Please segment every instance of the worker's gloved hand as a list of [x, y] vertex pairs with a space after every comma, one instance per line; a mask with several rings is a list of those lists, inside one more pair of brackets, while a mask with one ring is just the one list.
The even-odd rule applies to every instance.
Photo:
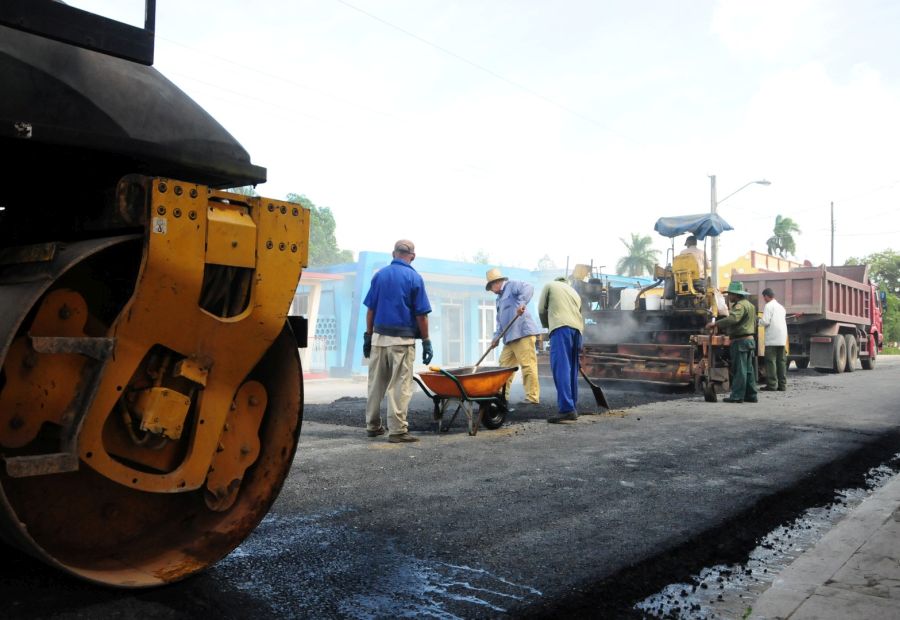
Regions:
[[364, 332], [363, 354], [365, 358], [370, 358], [372, 346], [371, 342], [372, 334]]
[[433, 358], [433, 350], [431, 342], [428, 338], [421, 341], [423, 350], [422, 359], [423, 364], [428, 365]]

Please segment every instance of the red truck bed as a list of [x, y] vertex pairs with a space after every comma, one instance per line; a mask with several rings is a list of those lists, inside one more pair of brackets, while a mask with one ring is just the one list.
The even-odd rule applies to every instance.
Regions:
[[866, 325], [871, 323], [870, 291], [866, 266], [849, 266], [845, 267], [819, 267], [795, 269], [789, 272], [772, 272], [752, 274], [734, 274], [732, 279], [743, 283], [745, 288], [753, 295], [760, 296], [763, 289], [771, 287], [776, 297], [785, 307], [787, 314], [799, 314], [821, 318], [830, 321]]

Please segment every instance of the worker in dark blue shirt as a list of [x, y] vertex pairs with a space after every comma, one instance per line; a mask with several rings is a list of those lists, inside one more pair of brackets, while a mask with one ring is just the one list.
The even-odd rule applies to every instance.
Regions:
[[422, 361], [426, 365], [432, 360], [433, 352], [429, 334], [428, 315], [431, 309], [422, 277], [411, 265], [415, 257], [415, 246], [410, 240], [400, 240], [395, 243], [390, 265], [376, 272], [363, 303], [367, 308], [363, 352], [369, 363], [366, 420], [367, 436], [375, 437], [386, 433], [381, 418], [381, 403], [387, 395], [387, 423], [390, 443], [414, 442], [419, 440], [408, 432], [407, 412], [412, 393], [412, 381], [416, 338], [422, 339], [423, 354]]

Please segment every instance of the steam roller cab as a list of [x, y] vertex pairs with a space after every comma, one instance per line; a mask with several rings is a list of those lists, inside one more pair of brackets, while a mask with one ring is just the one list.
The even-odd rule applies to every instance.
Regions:
[[[265, 173], [218, 123], [146, 62], [94, 48], [129, 36], [104, 37], [107, 21], [90, 22], [63, 3], [9, 3], [0, 6], [0, 78], [7, 93], [0, 100], [0, 149], [6, 163], [0, 193], [0, 533], [4, 541], [76, 576], [111, 586], [142, 587], [176, 581], [228, 555], [255, 528], [274, 501], [292, 464], [302, 417], [302, 374], [297, 350], [306, 337], [292, 328], [286, 316], [308, 254], [309, 212], [298, 205], [218, 190], [265, 181]], [[79, 44], [79, 32], [41, 32], [42, 27], [71, 25], [99, 34]]]

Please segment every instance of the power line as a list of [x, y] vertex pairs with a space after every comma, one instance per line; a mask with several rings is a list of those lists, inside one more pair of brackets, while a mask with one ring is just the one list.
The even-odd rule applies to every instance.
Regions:
[[[339, 97], [328, 92], [313, 88], [255, 68], [235, 62], [229, 59], [158, 36], [170, 43], [198, 54], [204, 55], [247, 71], [253, 73], [328, 97], [341, 102], [388, 118], [403, 126], [409, 127], [413, 125], [396, 115], [382, 112]], [[254, 96], [248, 93], [228, 88], [219, 83], [211, 82], [177, 71], [171, 71], [167, 69], [166, 75], [179, 76], [183, 79], [228, 93], [246, 100], [262, 103], [270, 107], [279, 109], [285, 112], [289, 112], [291, 116], [278, 115], [286, 120], [293, 120], [292, 116], [303, 116], [309, 119], [337, 127], [347, 125], [299, 111], [295, 108], [281, 104], [279, 99], [266, 99]], [[480, 174], [494, 176], [494, 172], [470, 162], [458, 162], [454, 165], [444, 161], [442, 165], [450, 170], [458, 172], [474, 171]]]
[[163, 40], [170, 44], [186, 49], [197, 54], [204, 55], [222, 62], [239, 68], [245, 71], [269, 78], [334, 100], [349, 106], [364, 110], [373, 114], [388, 118], [398, 122], [403, 120], [391, 113], [375, 109], [326, 91], [309, 86], [305, 84], [288, 79], [283, 76], [264, 71], [252, 66], [245, 65], [222, 56], [189, 46], [156, 34], [157, 39]]
[[358, 7], [344, 0], [335, 0], [335, 1], [380, 23], [404, 34], [457, 60], [489, 75], [535, 97], [580, 119], [596, 126], [609, 133], [616, 135], [633, 143], [638, 143], [634, 139], [619, 132], [606, 125], [571, 108], [525, 85], [510, 79], [499, 73], [440, 45], [424, 38], [404, 28], [386, 20], [372, 13]]

